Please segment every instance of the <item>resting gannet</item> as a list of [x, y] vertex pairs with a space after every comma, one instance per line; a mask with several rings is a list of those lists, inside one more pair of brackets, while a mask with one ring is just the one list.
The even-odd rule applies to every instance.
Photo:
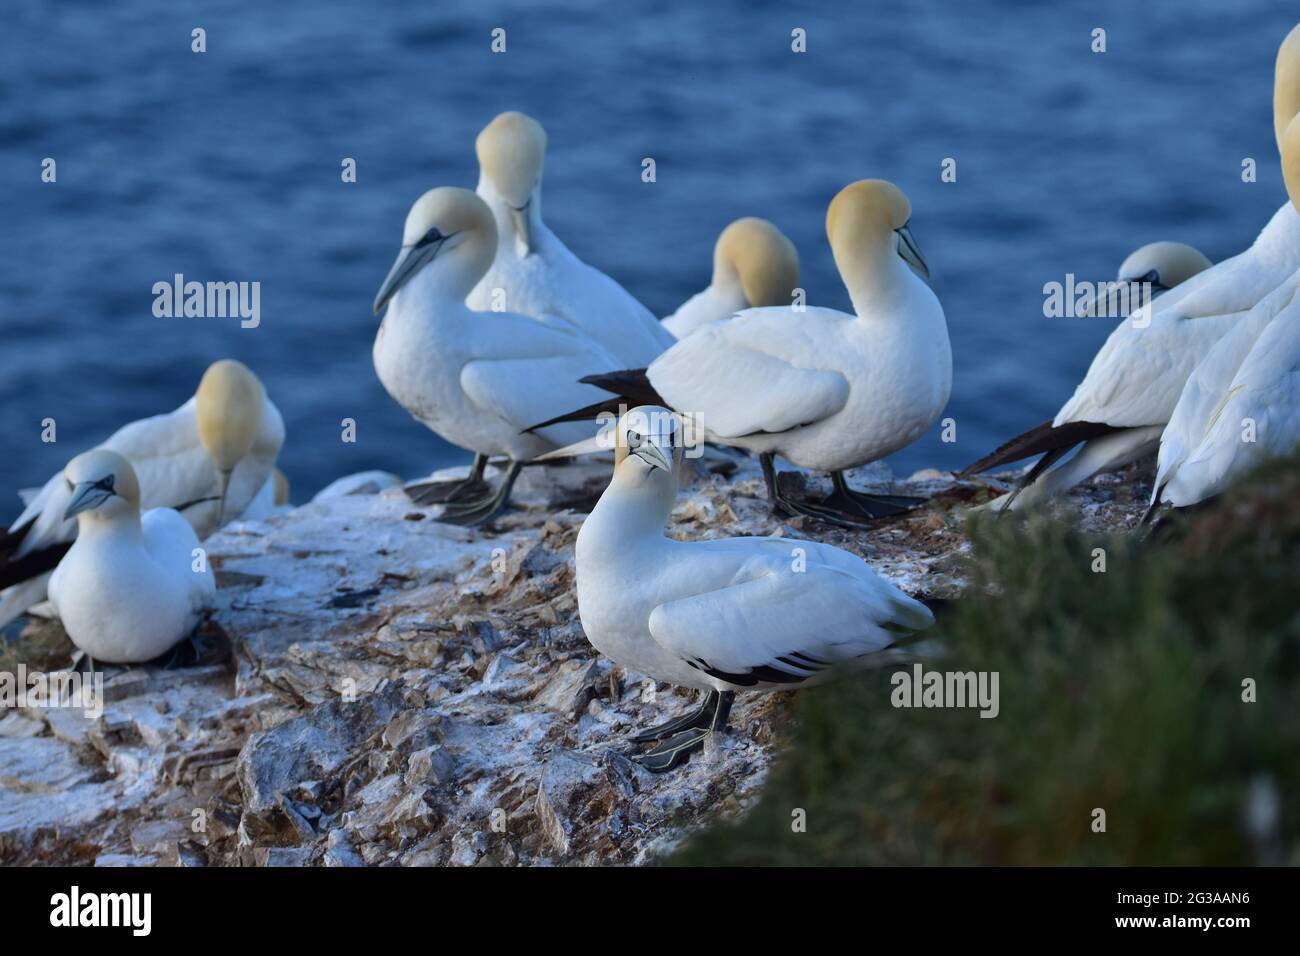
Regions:
[[495, 258], [466, 301], [475, 311], [511, 311], [551, 324], [570, 325], [610, 352], [623, 367], [645, 365], [675, 341], [645, 307], [611, 278], [578, 259], [541, 220], [541, 185], [547, 138], [541, 123], [524, 114], [512, 111], [500, 114], [479, 134], [475, 145], [481, 172], [477, 192], [491, 210], [496, 223], [498, 239]]
[[[1137, 309], [1113, 331], [1095, 357], [1083, 382], [1054, 418], [1009, 441], [961, 472], [964, 477], [1040, 454], [1044, 456], [1025, 476], [1024, 493], [990, 503], [994, 507], [1021, 505], [1061, 492], [1101, 471], [1119, 467], [1153, 450], [1175, 407], [1192, 370], [1226, 332], [1300, 266], [1300, 209], [1292, 200], [1283, 204], [1248, 249], [1189, 278], [1176, 288]], [[1274, 124], [1289, 195], [1296, 197], [1295, 144], [1287, 142], [1284, 132], [1300, 106], [1300, 25], [1291, 31], [1279, 50], [1275, 69]], [[1046, 470], [1082, 442], [1084, 447], [1060, 468]]]
[[683, 542], [664, 536], [677, 491], [677, 470], [682, 460], [681, 426], [674, 414], [663, 408], [638, 407], [618, 420], [613, 478], [578, 534], [575, 551], [579, 619], [592, 646], [618, 664], [659, 680], [706, 691], [700, 711], [636, 735], [634, 741], [663, 740], [662, 744], [634, 759], [649, 771], [666, 771], [685, 761], [712, 732], [724, 729], [735, 691], [785, 690], [822, 680], [838, 665], [864, 658], [898, 640], [899, 633], [924, 629], [934, 623], [930, 610], [875, 574], [861, 558], [818, 542], [776, 537], [745, 537]]
[[[692, 415], [704, 440], [759, 452], [769, 496], [778, 509], [851, 526], [913, 507], [921, 499], [870, 495], [850, 490], [841, 472], [885, 457], [919, 438], [941, 414], [950, 393], [952, 365], [945, 315], [935, 295], [909, 266], [929, 275], [909, 230], [911, 203], [897, 186], [882, 180], [864, 180], [845, 187], [828, 206], [827, 237], [856, 314], [811, 306], [792, 317], [788, 306], [750, 309], [725, 322], [713, 323], [677, 343], [646, 369], [591, 376], [584, 379], [619, 395], [557, 419], [586, 418], [637, 404], [661, 404]], [[800, 466], [831, 473], [835, 490], [829, 498], [816, 502], [786, 493], [776, 478], [773, 459], [777, 454]]]
[[141, 489], [132, 465], [124, 456], [106, 449], [96, 449], [73, 458], [64, 471], [69, 495], [64, 517], [77, 520], [80, 533], [49, 579], [49, 597], [71, 640], [93, 660], [120, 664], [139, 663], [155, 659], [192, 633], [216, 594], [213, 574], [198, 551], [199, 541], [193, 529], [177, 511], [164, 507], [140, 513]]
[[[498, 249], [495, 222], [485, 202], [469, 190], [446, 187], [429, 190], [414, 203], [406, 219], [401, 252], [374, 301], [376, 315], [388, 308], [375, 340], [372, 356], [379, 379], [391, 396], [418, 420], [450, 442], [477, 453], [471, 476], [463, 482], [432, 482], [407, 487], [411, 497], [419, 503], [448, 502], [439, 520], [468, 525], [489, 519], [504, 506], [523, 462], [590, 433], [590, 427], [567, 425], [532, 434], [522, 430], [539, 417], [600, 395], [600, 391], [575, 381], [593, 367], [615, 361], [611, 355], [579, 330], [554, 327], [511, 312], [475, 311], [465, 305], [466, 295], [484, 275]], [[483, 490], [482, 472], [488, 456], [506, 456], [510, 463], [497, 491]]]
[[[236, 360], [221, 360], [208, 367], [194, 396], [174, 411], [129, 423], [96, 447], [117, 452], [131, 461], [140, 483], [143, 508], [176, 508], [202, 539], [244, 512], [271, 476], [285, 435], [283, 419], [255, 374]], [[60, 472], [49, 479], [7, 531], [0, 535], [0, 627], [45, 598], [48, 575], [77, 533], [77, 523], [63, 514], [72, 496]]]
[[682, 339], [710, 323], [732, 317], [735, 313], [753, 307], [790, 306], [799, 282], [799, 261], [794, 245], [771, 223], [761, 218], [747, 217], [734, 221], [723, 230], [715, 244], [712, 279], [709, 286], [686, 301], [674, 313], [663, 320], [663, 326], [677, 338]]

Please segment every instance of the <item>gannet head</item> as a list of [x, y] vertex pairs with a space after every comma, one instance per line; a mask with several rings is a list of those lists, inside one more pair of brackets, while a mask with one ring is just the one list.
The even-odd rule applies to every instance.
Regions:
[[[438, 187], [423, 194], [411, 208], [406, 219], [401, 250], [374, 300], [374, 312], [377, 316], [397, 292], [426, 266], [441, 256], [458, 260], [462, 267], [447, 274], [448, 294], [462, 301], [487, 271], [495, 255], [497, 231], [494, 219], [486, 204], [473, 191], [452, 187]], [[452, 250], [464, 250], [451, 257]]]
[[524, 255], [531, 251], [531, 234], [528, 216], [530, 205], [535, 202], [541, 182], [547, 139], [544, 128], [534, 119], [520, 112], [508, 111], [498, 115], [478, 135], [475, 145], [476, 155], [482, 172], [509, 208], [511, 220]]
[[252, 451], [261, 427], [265, 400], [265, 389], [255, 374], [239, 361], [227, 359], [213, 363], [204, 373], [195, 395], [196, 424], [200, 441], [213, 463], [217, 473], [219, 501], [219, 520], [224, 520], [224, 505], [231, 474], [236, 466]]
[[[1151, 296], [1156, 297], [1211, 266], [1211, 261], [1195, 248], [1185, 244], [1171, 241], [1157, 241], [1142, 246], [1131, 253], [1121, 264], [1114, 284], [1100, 283], [1097, 290], [1076, 307], [1076, 314], [1082, 317], [1096, 316], [1099, 296], [1106, 301], [1108, 308], [1107, 315], [1112, 316], [1123, 307], [1119, 299], [1124, 286], [1149, 283]], [[1135, 299], [1125, 291], [1130, 305], [1135, 302], [1143, 303], [1146, 299]]]
[[875, 259], [883, 248], [896, 253], [927, 279], [931, 275], [910, 231], [911, 205], [903, 191], [887, 180], [869, 179], [856, 182], [845, 187], [834, 197], [827, 211], [826, 232], [838, 267], [842, 275], [850, 274], [863, 259]]
[[683, 447], [681, 423], [674, 412], [659, 406], [638, 406], [627, 411], [619, 418], [614, 436], [615, 476], [634, 476], [640, 481], [652, 480], [670, 483], [675, 494], [676, 487], [676, 469], [682, 459]]
[[1275, 136], [1281, 153], [1284, 133], [1291, 121], [1300, 111], [1300, 23], [1288, 33], [1279, 49], [1275, 67], [1274, 116]]
[[731, 277], [738, 279], [746, 300], [751, 307], [790, 305], [795, 287], [799, 286], [799, 260], [794, 244], [769, 221], [756, 217], [746, 217], [734, 221], [722, 231], [714, 248], [714, 285]]
[[1138, 248], [1125, 259], [1118, 271], [1117, 280], [1122, 283], [1150, 282], [1156, 292], [1167, 291], [1208, 268], [1212, 265], [1211, 261], [1198, 250], [1184, 243], [1168, 241], [1156, 241]]
[[105, 449], [96, 449], [77, 456], [68, 463], [63, 474], [72, 498], [64, 511], [64, 519], [93, 512], [96, 517], [110, 518], [117, 515], [140, 511], [140, 492], [138, 479], [130, 461], [116, 452]]

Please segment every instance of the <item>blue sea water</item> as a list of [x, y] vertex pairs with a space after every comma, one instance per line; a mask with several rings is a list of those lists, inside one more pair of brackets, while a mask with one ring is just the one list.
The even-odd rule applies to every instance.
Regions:
[[[942, 443], [938, 428], [890, 460], [896, 471], [964, 465], [1012, 433], [1050, 416], [1070, 393], [1114, 321], [1044, 318], [1044, 282], [1108, 278], [1135, 245], [1161, 238], [1189, 241], [1217, 260], [1244, 248], [1284, 198], [1270, 118], [1273, 57], [1296, 12], [1269, 1], [1034, 4], [1006, 1], [802, 5], [752, 2], [657, 4], [478, 2], [128, 2], [9, 0], [0, 16], [0, 499], [47, 476], [123, 422], [179, 405], [212, 359], [236, 356], [260, 373], [286, 418], [289, 438], [280, 461], [301, 498], [343, 473], [378, 467], [412, 476], [469, 457], [430, 434], [387, 397], [372, 371], [372, 298], [395, 253], [408, 204], [430, 186], [475, 184], [474, 134], [501, 109], [524, 109], [549, 130], [544, 212], [549, 225], [581, 256], [614, 276], [660, 316], [707, 283], [715, 235], [736, 216], [770, 217], [799, 247], [810, 303], [848, 307], [822, 232], [825, 205], [842, 185], [865, 176], [894, 179], [913, 199], [913, 226], [947, 314], [953, 347], [955, 444]], [[254, 330], [230, 320], [156, 319], [151, 287], [179, 272], [188, 279], [260, 281], [262, 323]], [[41, 183], [42, 158], [56, 158], [58, 183]], [[507, 53], [489, 51], [492, 28], [506, 28]], [[1242, 158], [1258, 160], [1258, 182], [1241, 182]], [[57, 420], [58, 443], [40, 442], [42, 419]], [[342, 158], [357, 159], [357, 183], [340, 181]], [[807, 54], [790, 52], [793, 28], [807, 30]], [[943, 158], [957, 159], [957, 182], [939, 181]], [[356, 444], [340, 441], [342, 418], [357, 420]], [[656, 159], [657, 183], [641, 182], [641, 159]], [[207, 53], [190, 52], [193, 28], [206, 30]], [[1090, 51], [1095, 27], [1107, 30], [1107, 52]]]

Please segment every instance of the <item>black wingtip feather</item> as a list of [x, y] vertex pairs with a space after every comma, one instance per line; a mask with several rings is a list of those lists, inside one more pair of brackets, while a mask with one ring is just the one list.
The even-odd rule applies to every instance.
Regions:
[[1120, 430], [1117, 426], [1087, 421], [1071, 422], [1055, 428], [1049, 420], [1009, 440], [987, 455], [958, 472], [956, 477], [967, 478], [1003, 465], [1014, 463], [1036, 455], [1057, 451], [1062, 454], [1082, 442]]

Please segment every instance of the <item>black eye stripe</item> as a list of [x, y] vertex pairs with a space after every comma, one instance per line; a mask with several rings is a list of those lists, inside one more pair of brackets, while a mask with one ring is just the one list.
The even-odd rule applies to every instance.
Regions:
[[444, 238], [437, 227], [431, 227], [420, 240], [415, 243], [414, 248], [419, 248], [427, 246], [434, 242]]

